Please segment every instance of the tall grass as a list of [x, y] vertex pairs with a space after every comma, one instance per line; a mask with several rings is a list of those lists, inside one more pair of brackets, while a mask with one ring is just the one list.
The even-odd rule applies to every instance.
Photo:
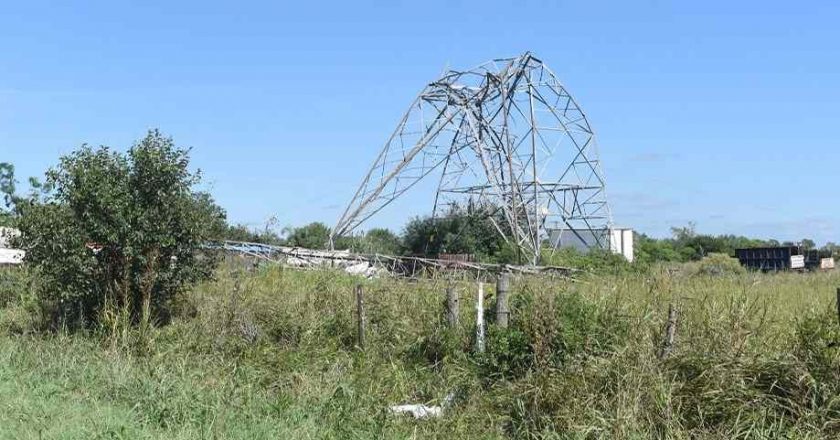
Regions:
[[[33, 320], [23, 294], [0, 310], [0, 403], [0, 438], [724, 438], [836, 438], [840, 433], [840, 331], [832, 303], [840, 277], [834, 273], [706, 276], [667, 270], [586, 277], [578, 281], [544, 278], [516, 278], [511, 288], [511, 328], [501, 330], [490, 323], [487, 352], [474, 352], [475, 283], [453, 280], [361, 280], [335, 271], [297, 271], [263, 267], [254, 274], [222, 269], [215, 280], [196, 287], [178, 305], [173, 323], [146, 331], [142, 350], [113, 347], [104, 332], [54, 333], [26, 331]], [[419, 421], [387, 414], [388, 405], [409, 402], [439, 404], [450, 392], [456, 397], [441, 419]], [[368, 319], [366, 348], [356, 348], [353, 285], [364, 284]], [[674, 352], [665, 360], [658, 359], [669, 303], [678, 307], [679, 317]], [[444, 319], [445, 289], [450, 284], [461, 294], [461, 328], [446, 329]], [[491, 286], [487, 308], [495, 302]]]

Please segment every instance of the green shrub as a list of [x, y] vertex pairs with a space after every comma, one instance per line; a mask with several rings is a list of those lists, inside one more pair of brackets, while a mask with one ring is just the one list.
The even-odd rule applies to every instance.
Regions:
[[[837, 311], [829, 309], [822, 313], [809, 314], [799, 320], [796, 325], [796, 343], [794, 352], [797, 358], [804, 363], [817, 388], [821, 391], [817, 396], [820, 400], [825, 400], [840, 393], [840, 327], [837, 322]], [[840, 410], [840, 402], [838, 402], [838, 410]]]
[[13, 304], [19, 303], [29, 293], [30, 281], [27, 271], [23, 268], [6, 268], [0, 267], [0, 308]]
[[546, 292], [525, 291], [512, 297], [511, 307], [515, 318], [506, 330], [493, 325], [489, 326], [485, 353], [476, 355], [476, 360], [484, 377], [496, 380], [521, 378], [534, 369], [564, 369], [571, 361], [612, 355], [616, 349], [628, 336], [630, 327], [626, 319], [610, 307], [592, 301], [576, 293], [560, 293], [553, 295]]
[[705, 275], [716, 276], [742, 274], [746, 272], [746, 270], [737, 259], [721, 253], [711, 253], [706, 256], [700, 261], [698, 269], [698, 274]]
[[[402, 235], [402, 242], [405, 254], [435, 256], [441, 253], [462, 254], [473, 254], [480, 261], [493, 261], [505, 263], [517, 263], [516, 255], [504, 250], [505, 241], [497, 230], [492, 217], [501, 215], [500, 211], [490, 206], [479, 206], [471, 204], [464, 207], [454, 206], [447, 212], [437, 218], [431, 216], [414, 218], [405, 225]], [[497, 224], [506, 224], [500, 218], [496, 218]], [[502, 257], [508, 261], [501, 261]]]
[[533, 351], [529, 336], [517, 328], [511, 328], [505, 329], [491, 324], [487, 330], [486, 341], [486, 352], [477, 356], [482, 376], [493, 379], [512, 379], [524, 376], [533, 365]]
[[104, 147], [95, 149], [85, 146], [61, 159], [59, 166], [47, 172], [46, 193], [17, 203], [18, 225], [22, 232], [20, 243], [27, 253], [26, 262], [38, 272], [40, 301], [56, 320], [72, 319], [75, 325], [97, 321], [119, 309], [126, 322], [164, 321], [168, 319], [172, 300], [190, 283], [210, 276], [213, 259], [199, 254], [200, 247], [207, 238], [222, 233], [224, 214], [207, 195], [195, 191], [201, 175], [188, 171], [188, 151], [176, 147], [172, 140], [154, 130], [123, 155]]
[[568, 294], [558, 294], [555, 299], [556, 303], [556, 331], [551, 342], [555, 363], [560, 364], [573, 357], [583, 357], [608, 355], [619, 345], [629, 332], [629, 323], [620, 314], [601, 304], [595, 303], [575, 293]]
[[463, 341], [457, 331], [450, 331], [441, 327], [436, 327], [433, 332], [427, 335], [423, 335], [418, 338], [410, 345], [406, 351], [408, 359], [417, 362], [433, 366], [437, 366], [447, 358], [455, 355], [464, 350]]
[[314, 222], [304, 226], [296, 228], [289, 228], [285, 231], [288, 236], [286, 241], [288, 245], [300, 247], [308, 249], [326, 249], [329, 243], [330, 229], [324, 223], [318, 222]]
[[559, 266], [572, 268], [598, 274], [613, 273], [624, 273], [634, 268], [623, 256], [606, 250], [593, 249], [587, 252], [581, 252], [573, 248], [561, 248], [559, 249], [543, 249], [541, 264], [549, 266]]

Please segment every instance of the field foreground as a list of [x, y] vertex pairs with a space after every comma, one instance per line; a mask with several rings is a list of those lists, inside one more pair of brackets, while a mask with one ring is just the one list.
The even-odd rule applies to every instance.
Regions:
[[[489, 323], [486, 353], [475, 352], [475, 282], [453, 282], [461, 296], [460, 328], [447, 329], [444, 322], [445, 280], [412, 282], [392, 280], [363, 281], [368, 318], [366, 347], [357, 348], [353, 288], [358, 279], [330, 271], [305, 272], [268, 268], [251, 274], [220, 271], [216, 281], [195, 287], [178, 307], [173, 324], [151, 329], [108, 334], [105, 330], [73, 333], [34, 331], [32, 312], [23, 295], [0, 306], [0, 438], [533, 438], [839, 438], [840, 430], [840, 330], [833, 300], [840, 276], [828, 273], [764, 275], [758, 274], [712, 277], [662, 271], [586, 277], [580, 281], [534, 278], [513, 280], [511, 328], [502, 330]], [[439, 419], [421, 420], [388, 414], [388, 406], [403, 403], [441, 404], [447, 394], [455, 398]], [[660, 355], [669, 303], [679, 311], [674, 349], [664, 360]], [[494, 296], [490, 285], [486, 307], [492, 312]]]

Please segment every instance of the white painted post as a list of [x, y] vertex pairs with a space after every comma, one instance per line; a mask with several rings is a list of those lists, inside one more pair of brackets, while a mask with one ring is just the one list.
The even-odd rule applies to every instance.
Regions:
[[479, 282], [478, 285], [477, 312], [477, 316], [476, 320], [477, 326], [477, 349], [479, 353], [483, 353], [485, 350], [485, 338], [484, 315], [484, 289], [483, 282]]
[[363, 293], [363, 288], [361, 284], [356, 284], [355, 290], [357, 305], [357, 316], [358, 322], [357, 341], [360, 349], [364, 350], [365, 344], [365, 331], [366, 317]]

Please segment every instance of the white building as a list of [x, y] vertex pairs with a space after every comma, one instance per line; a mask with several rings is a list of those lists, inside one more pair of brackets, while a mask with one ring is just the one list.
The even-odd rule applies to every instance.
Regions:
[[570, 247], [582, 252], [586, 252], [590, 249], [600, 247], [605, 244], [609, 244], [609, 249], [614, 253], [622, 255], [631, 263], [634, 259], [634, 233], [632, 229], [626, 228], [614, 228], [607, 230], [589, 230], [555, 229], [551, 230], [549, 238], [551, 244], [557, 248]]

